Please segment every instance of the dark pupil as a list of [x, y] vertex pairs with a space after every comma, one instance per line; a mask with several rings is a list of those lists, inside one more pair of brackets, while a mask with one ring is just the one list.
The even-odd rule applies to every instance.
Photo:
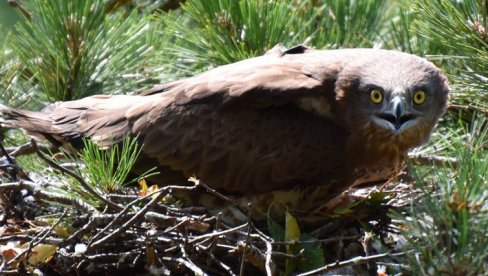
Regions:
[[421, 95], [419, 94], [417, 94], [417, 100], [420, 100], [421, 99]]
[[374, 95], [375, 99], [379, 99], [379, 97], [380, 97], [378, 93], [375, 93]]

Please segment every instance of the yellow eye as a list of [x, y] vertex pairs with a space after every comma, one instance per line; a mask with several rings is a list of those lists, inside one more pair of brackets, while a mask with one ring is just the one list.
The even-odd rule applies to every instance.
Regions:
[[371, 92], [370, 97], [371, 102], [375, 104], [377, 104], [381, 103], [383, 99], [383, 95], [381, 91], [377, 89], [373, 89]]
[[413, 98], [414, 103], [418, 105], [422, 104], [425, 100], [426, 96], [424, 91], [419, 90], [414, 93]]

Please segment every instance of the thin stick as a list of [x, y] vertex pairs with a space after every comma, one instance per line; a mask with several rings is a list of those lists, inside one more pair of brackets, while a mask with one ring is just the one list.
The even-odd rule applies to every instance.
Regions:
[[4, 156], [5, 156], [8, 162], [12, 165], [16, 164], [15, 163], [11, 158], [8, 153], [5, 149], [2, 142], [0, 142], [0, 149], [3, 155]]
[[300, 245], [309, 244], [320, 243], [324, 244], [341, 241], [356, 240], [360, 238], [360, 236], [348, 236], [344, 237], [339, 237], [323, 239], [312, 240], [300, 241], [299, 240], [287, 241], [271, 242], [271, 244], [276, 245]]
[[485, 114], [483, 115], [488, 116], [488, 110], [486, 110], [472, 106], [451, 104], [448, 106], [448, 110], [453, 111], [463, 110], [480, 113]]
[[234, 205], [236, 205], [235, 201], [228, 197], [220, 193], [214, 189], [210, 187], [198, 179], [192, 177], [188, 179], [189, 181], [194, 183], [196, 187], [197, 186], [200, 186], [204, 188], [207, 192], [215, 196], [233, 204]]
[[455, 167], [459, 164], [458, 163], [456, 159], [451, 157], [437, 156], [428, 156], [422, 155], [408, 154], [408, 159], [418, 164], [425, 165], [432, 165], [446, 167]]
[[[30, 242], [28, 248], [23, 251], [16, 256], [7, 263], [7, 267], [15, 263], [19, 259], [30, 252], [31, 252], [34, 247], [38, 245], [46, 239], [47, 237], [53, 230], [64, 218], [68, 212], [68, 209], [66, 208], [63, 213], [55, 223], [41, 236], [42, 232], [42, 231]], [[39, 237], [40, 237], [37, 241], [35, 240]]]
[[197, 248], [203, 251], [210, 259], [212, 261], [222, 268], [223, 269], [230, 275], [234, 276], [237, 274], [234, 274], [230, 267], [225, 264], [219, 260], [210, 252], [204, 247], [201, 245], [200, 244]]
[[84, 211], [88, 213], [98, 213], [98, 211], [93, 207], [78, 199], [75, 199], [64, 196], [58, 195], [44, 191], [38, 184], [28, 181], [22, 180], [18, 182], [14, 182], [4, 183], [0, 184], [0, 190], [20, 190], [25, 189], [31, 192], [35, 198], [40, 200], [47, 201], [53, 201], [58, 203], [75, 207]]
[[[20, 169], [16, 163], [14, 161], [9, 155], [7, 151], [5, 149], [2, 142], [0, 142], [0, 149], [4, 157], [5, 156], [6, 157], [8, 164], [6, 170], [8, 172], [10, 180], [18, 180], [19, 178], [19, 173]], [[9, 170], [9, 168], [13, 169], [14, 170]]]
[[249, 224], [247, 223], [241, 225], [230, 229], [217, 232], [214, 232], [203, 235], [196, 237], [191, 240], [188, 241], [188, 244], [191, 244], [198, 241], [213, 237], [227, 234], [236, 232], [245, 227]]
[[185, 259], [180, 257], [176, 258], [170, 257], [162, 257], [163, 261], [167, 261], [176, 262], [183, 265], [192, 271], [196, 275], [202, 276], [207, 274], [204, 273], [202, 269]]
[[[118, 228], [108, 235], [91, 244], [91, 246], [87, 247], [87, 252], [89, 247], [91, 250], [95, 249], [103, 244], [112, 240], [118, 236], [124, 233], [126, 229], [127, 229], [132, 225], [138, 220], [143, 217], [145, 213], [149, 211], [152, 206], [159, 202], [161, 199], [165, 194], [165, 193], [161, 192], [155, 197], [140, 210], [130, 219], [124, 223], [121, 227]], [[167, 187], [163, 187], [161, 190], [164, 188], [170, 187], [168, 185]], [[115, 221], [117, 218], [113, 220]]]
[[240, 269], [240, 276], [243, 276], [244, 274], [244, 268], [246, 256], [247, 251], [250, 239], [250, 237], [252, 226], [251, 216], [252, 212], [251, 213], [252, 207], [250, 202], [248, 205], [248, 222], [247, 220], [248, 226], [247, 233], [242, 254], [242, 257]]
[[271, 267], [272, 246], [272, 244], [268, 241], [264, 239], [263, 240], [265, 241], [266, 247], [267, 248], [265, 253], [266, 257], [265, 262], [265, 268], [267, 276], [271, 276], [273, 275]]
[[[36, 150], [34, 148], [31, 143], [32, 142], [28, 142], [24, 144], [17, 147], [14, 147], [6, 148], [6, 150], [10, 155], [14, 157], [32, 154], [34, 154]], [[49, 150], [54, 150], [57, 148], [53, 147], [49, 147], [41, 145], [37, 145], [38, 149], [39, 150], [45, 152]]]
[[383, 259], [384, 258], [402, 256], [408, 253], [409, 252], [401, 252], [397, 253], [387, 253], [368, 256], [367, 257], [359, 256], [345, 261], [333, 263], [324, 266], [320, 268], [316, 269], [303, 273], [296, 275], [299, 276], [304, 276], [316, 274], [325, 272], [342, 267], [357, 264], [375, 260]]

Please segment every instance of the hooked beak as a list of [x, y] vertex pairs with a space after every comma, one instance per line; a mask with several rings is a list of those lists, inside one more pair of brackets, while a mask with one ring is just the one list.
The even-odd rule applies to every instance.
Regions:
[[414, 115], [410, 113], [406, 113], [405, 107], [406, 103], [404, 98], [400, 96], [395, 96], [391, 101], [389, 105], [389, 109], [383, 112], [376, 114], [377, 117], [382, 120], [391, 128], [398, 133], [410, 120], [416, 119]]

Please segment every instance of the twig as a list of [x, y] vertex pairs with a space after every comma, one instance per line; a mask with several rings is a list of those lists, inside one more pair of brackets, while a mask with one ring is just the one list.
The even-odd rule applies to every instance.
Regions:
[[14, 161], [9, 155], [7, 151], [5, 149], [2, 142], [0, 142], [0, 150], [3, 156], [5, 156], [7, 160], [8, 164], [7, 168], [6, 166], [6, 171], [8, 174], [11, 181], [14, 181], [19, 179], [19, 173], [20, 169], [16, 163]]
[[25, 189], [31, 192], [35, 198], [45, 201], [51, 201], [56, 202], [60, 204], [72, 206], [82, 210], [89, 213], [99, 213], [96, 209], [90, 205], [87, 204], [81, 200], [58, 195], [52, 193], [46, 192], [37, 184], [30, 181], [20, 180], [22, 181], [16, 182], [4, 183], [0, 184], [0, 190], [20, 190]]
[[250, 202], [248, 205], [248, 207], [247, 222], [248, 226], [246, 238], [244, 245], [243, 251], [242, 253], [242, 257], [240, 269], [240, 276], [243, 276], [244, 274], [244, 268], [247, 250], [249, 244], [251, 231], [252, 227], [252, 222], [251, 217], [252, 211], [251, 213], [252, 207]]
[[[373, 233], [370, 231], [365, 231], [363, 239], [361, 242], [365, 254], [365, 258], [366, 257], [372, 256], [370, 254], [372, 251], [371, 245], [374, 239], [373, 237]], [[366, 264], [368, 270], [370, 270], [371, 266], [371, 261], [367, 261]]]
[[0, 202], [2, 203], [3, 207], [4, 210], [2, 211], [6, 214], [8, 214], [10, 210], [11, 211], [18, 217], [22, 217], [22, 213], [21, 210], [18, 210], [11, 201], [6, 194], [2, 191], [0, 193]]
[[367, 257], [359, 256], [345, 261], [333, 263], [329, 264], [317, 269], [311, 270], [307, 272], [296, 275], [298, 276], [304, 276], [316, 274], [325, 272], [342, 267], [357, 264], [381, 259], [391, 257], [403, 256], [409, 252], [400, 252], [398, 253], [388, 253], [373, 255]]
[[195, 264], [194, 264], [186, 250], [187, 242], [187, 234], [188, 234], [186, 229], [185, 228], [184, 239], [184, 243], [179, 243], [180, 253], [181, 251], [183, 259], [194, 267], [199, 267]]
[[8, 153], [5, 149], [2, 142], [0, 142], [0, 148], [2, 155], [6, 157], [6, 158], [10, 165], [11, 164], [15, 164], [15, 163], [11, 158]]
[[[219, 240], [219, 236], [217, 236], [213, 238], [211, 243], [209, 247], [209, 250], [212, 255], [215, 250], [216, 246]], [[220, 212], [219, 212], [216, 217], [216, 220], [214, 228], [215, 230], [213, 231], [220, 231], [221, 227], [221, 217], [222, 213]]]
[[206, 190], [209, 193], [217, 197], [218, 198], [222, 199], [225, 201], [230, 202], [233, 206], [237, 206], [237, 205], [234, 200], [220, 193], [216, 190], [210, 187], [198, 179], [194, 178], [195, 177], [191, 177], [187, 180], [194, 183], [196, 187], [200, 186]]
[[465, 105], [451, 104], [448, 106], [448, 110], [453, 111], [463, 110], [468, 111], [479, 113], [483, 114], [484, 116], [488, 116], [488, 110], [486, 110], [473, 106]]
[[[14, 240], [19, 241], [30, 241], [34, 239], [34, 237], [30, 235], [22, 234], [13, 234], [9, 235], [5, 235], [0, 237], [0, 242], [6, 242]], [[44, 241], [47, 244], [56, 245], [60, 244], [63, 240], [64, 239], [56, 238], [45, 238]]]
[[[399, 263], [394, 263], [380, 262], [376, 262], [377, 265], [383, 265], [388, 267], [392, 267], [399, 268], [403, 270], [410, 270], [412, 269], [411, 266]], [[425, 275], [427, 275], [426, 273]]]
[[[7, 266], [10, 266], [15, 263], [19, 259], [25, 255], [32, 251], [33, 248], [43, 242], [47, 237], [53, 230], [64, 218], [68, 212], [67, 208], [55, 223], [54, 223], [41, 237], [42, 231], [33, 239], [29, 242], [29, 246], [23, 251], [16, 256], [7, 263]], [[39, 238], [37, 241], [35, 239]]]
[[[141, 254], [141, 250], [139, 249], [129, 251], [125, 252], [111, 253], [107, 253], [88, 255], [84, 255], [82, 256], [84, 259], [76, 263], [74, 263], [72, 267], [75, 267], [76, 272], [81, 271], [84, 266], [88, 263], [96, 263], [99, 265], [103, 264], [108, 264], [115, 263], [111, 266], [119, 270], [121, 269], [121, 264], [125, 262], [130, 265], [131, 264], [127, 261], [138, 256]], [[74, 256], [64, 255], [69, 258], [73, 258]], [[81, 275], [78, 272], [77, 275]], [[59, 253], [62, 254], [62, 252]]]
[[438, 156], [434, 156], [418, 155], [409, 153], [408, 156], [409, 160], [410, 160], [418, 164], [425, 165], [432, 165], [446, 167], [451, 167], [459, 165], [456, 159], [451, 157]]
[[203, 235], [201, 235], [190, 240], [187, 242], [190, 244], [194, 243], [198, 241], [213, 237], [227, 234], [236, 232], [245, 227], [248, 226], [248, 223], [246, 223], [239, 226], [229, 229], [217, 232], [214, 232]]
[[[130, 208], [137, 203], [142, 201], [153, 196], [155, 194], [159, 194], [149, 202], [145, 207], [135, 214], [135, 216], [141, 216], [145, 214], [149, 210], [147, 209], [159, 201], [156, 200], [156, 198], [160, 199], [165, 193], [162, 192], [173, 189], [186, 190], [193, 190], [197, 187], [193, 186], [192, 187], [182, 186], [178, 186], [170, 185], [161, 188], [129, 203], [109, 224], [92, 238], [92, 241], [96, 240], [97, 238], [114, 224], [121, 219], [121, 217], [127, 213]], [[128, 221], [124, 224], [125, 226], [128, 222], [133, 223], [135, 222], [134, 217]], [[89, 242], [87, 249], [91, 246]], [[121, 233], [119, 232], [117, 235]]]
[[[159, 192], [156, 197], [155, 197], [140, 210], [130, 219], [127, 221], [120, 227], [108, 235], [87, 246], [87, 251], [95, 249], [105, 243], [110, 241], [125, 232], [125, 230], [133, 224], [142, 217], [143, 217], [145, 213], [149, 211], [152, 206], [159, 202], [165, 193]], [[166, 186], [155, 192], [157, 192], [166, 188], [166, 189], [171, 186]], [[129, 206], [123, 210], [128, 210]], [[107, 229], [108, 225], [104, 228]], [[94, 238], [91, 240], [95, 240], [95, 236]], [[118, 220], [116, 218], [114, 221]]]
[[[163, 232], [169, 232], [176, 228], [185, 227], [191, 230], [201, 232], [206, 232], [210, 228], [210, 224], [200, 221], [196, 218], [192, 217], [186, 217], [170, 216], [162, 214], [155, 212], [147, 212], [144, 217], [149, 221], [155, 223], [164, 227], [169, 227]], [[177, 221], [177, 225], [173, 224]]]
[[[229, 253], [240, 254], [246, 253], [245, 255], [247, 263], [251, 264], [255, 267], [259, 269], [264, 271], [266, 267], [266, 258], [267, 258], [266, 254], [262, 252], [260, 248], [257, 247], [252, 243], [246, 245], [243, 240], [237, 244], [237, 246], [232, 248], [228, 251]], [[287, 258], [296, 258], [303, 259], [303, 255], [304, 251], [302, 251], [300, 255], [294, 255], [278, 252], [271, 252], [271, 256], [280, 255]], [[272, 262], [271, 264], [271, 271], [273, 269]]]
[[[31, 142], [28, 142], [20, 146], [16, 147], [14, 147], [6, 148], [6, 150], [11, 156], [16, 157], [36, 153], [36, 149], [33, 147]], [[50, 147], [41, 145], [37, 145], [38, 149], [39, 150], [45, 152], [47, 151], [57, 149], [54, 147]]]
[[216, 258], [214, 255], [201, 245], [200, 245], [196, 248], [204, 252], [209, 258], [209, 260], [210, 260], [226, 271], [229, 275], [236, 275], [231, 269], [231, 268]]
[[113, 209], [119, 211], [123, 209], [122, 207], [116, 204], [105, 198], [94, 190], [77, 174], [61, 166], [47, 157], [40, 151], [38, 150], [37, 145], [34, 139], [31, 139], [31, 143], [36, 153], [40, 158], [51, 166], [60, 171], [67, 174], [72, 177], [76, 179], [85, 190], [103, 202], [108, 206]]
[[[72, 243], [76, 239], [86, 233], [94, 229], [96, 226], [104, 224], [114, 220], [117, 216], [118, 215], [112, 214], [93, 214], [92, 216], [91, 214], [89, 221], [85, 224], [79, 230], [75, 232], [69, 237], [64, 241], [64, 244], [68, 244]], [[127, 214], [124, 218], [129, 216], [129, 214]]]
[[176, 258], [172, 257], [163, 257], [161, 258], [165, 261], [175, 262], [183, 265], [192, 271], [196, 275], [208, 275], [204, 273], [202, 269], [195, 265], [191, 262], [180, 257]]
[[304, 251], [303, 249], [298, 252], [300, 253], [294, 254], [290, 253], [278, 252], [272, 252], [271, 255], [275, 257], [278, 257], [286, 259], [292, 259], [302, 261], [304, 258]]
[[265, 268], [267, 276], [271, 276], [273, 275], [271, 267], [271, 263], [272, 249], [272, 243], [264, 239], [266, 245], [266, 249], [265, 256], [266, 254], [265, 264]]
[[323, 239], [311, 240], [299, 241], [301, 240], [283, 241], [275, 242], [271, 242], [272, 245], [297, 245], [312, 244], [317, 243], [326, 244], [334, 242], [343, 241], [356, 240], [360, 238], [360, 236], [354, 235], [356, 236], [351, 236], [339, 237]]
[[100, 254], [86, 255], [84, 256], [87, 260], [99, 262], [114, 262], [123, 260], [133, 256], [141, 254], [141, 250], [140, 249], [137, 249], [126, 252], [112, 253], [104, 253]]
[[266, 247], [266, 252], [264, 253], [265, 257], [265, 269], [266, 273], [268, 276], [272, 275], [276, 275], [276, 265], [273, 263], [272, 258], [273, 253], [272, 246], [273, 239], [272, 239], [260, 231], [255, 226], [254, 230], [258, 233], [256, 234], [251, 234], [252, 237], [261, 240], [265, 243]]

